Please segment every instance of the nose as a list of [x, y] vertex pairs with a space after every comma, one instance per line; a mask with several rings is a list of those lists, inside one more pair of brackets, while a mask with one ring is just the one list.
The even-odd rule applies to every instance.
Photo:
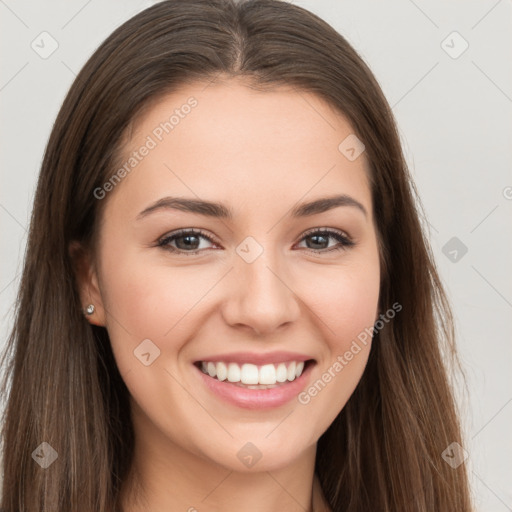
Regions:
[[229, 296], [224, 305], [223, 314], [225, 320], [231, 327], [250, 329], [258, 335], [268, 335], [287, 324], [291, 324], [299, 318], [300, 312], [300, 300], [293, 289], [290, 272], [285, 270], [285, 263], [270, 255], [270, 251], [265, 250], [256, 260], [250, 263], [237, 256], [234, 264], [235, 268], [230, 274]]

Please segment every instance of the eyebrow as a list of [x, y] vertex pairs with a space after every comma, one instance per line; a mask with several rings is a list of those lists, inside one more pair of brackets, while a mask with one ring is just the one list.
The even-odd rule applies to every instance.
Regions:
[[[146, 208], [137, 215], [137, 220], [141, 220], [156, 211], [172, 209], [217, 218], [232, 220], [234, 217], [232, 210], [221, 203], [195, 199], [168, 196], [160, 199]], [[292, 209], [290, 214], [292, 218], [300, 218], [322, 213], [338, 207], [346, 206], [350, 207], [354, 207], [362, 212], [366, 218], [368, 214], [365, 208], [359, 201], [348, 195], [343, 194], [328, 197], [320, 198], [310, 202], [300, 204]]]

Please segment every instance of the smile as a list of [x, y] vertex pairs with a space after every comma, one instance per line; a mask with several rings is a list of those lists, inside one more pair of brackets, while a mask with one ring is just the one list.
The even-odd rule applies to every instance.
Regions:
[[316, 364], [316, 360], [311, 359], [304, 361], [297, 361], [293, 360], [260, 365], [219, 361], [199, 361], [194, 364], [199, 379], [209, 392], [222, 401], [240, 408], [256, 410], [269, 409], [280, 407], [293, 400], [307, 385], [311, 378], [311, 373]]
[[304, 361], [292, 361], [275, 364], [267, 364], [260, 366], [254, 364], [246, 363], [241, 365], [233, 362], [213, 362], [201, 361], [201, 370], [206, 374], [220, 381], [227, 381], [234, 384], [238, 383], [245, 385], [251, 389], [265, 389], [269, 386], [290, 382], [301, 376], [305, 363]]

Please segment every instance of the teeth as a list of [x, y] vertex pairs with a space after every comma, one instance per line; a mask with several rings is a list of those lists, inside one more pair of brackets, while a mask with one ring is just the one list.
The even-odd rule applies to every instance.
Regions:
[[240, 376], [240, 380], [243, 384], [254, 385], [260, 384], [259, 379], [259, 371], [257, 366], [252, 364], [243, 364], [241, 368]]
[[276, 370], [273, 364], [268, 364], [263, 366], [259, 370], [259, 383], [267, 385], [276, 384]]
[[237, 364], [233, 363], [229, 363], [227, 371], [227, 380], [230, 382], [240, 382], [241, 378], [241, 372], [240, 368]]
[[218, 362], [216, 366], [216, 375], [218, 380], [222, 381], [226, 380], [228, 372], [227, 368], [225, 364], [221, 362]]
[[304, 362], [291, 361], [286, 363], [272, 364], [268, 364], [261, 366], [246, 363], [240, 366], [237, 363], [211, 362], [202, 361], [201, 368], [203, 372], [211, 377], [222, 381], [226, 380], [232, 383], [239, 383], [247, 386], [252, 389], [264, 389], [276, 385], [276, 383], [283, 383], [287, 381], [292, 381], [299, 377], [302, 373], [304, 368]]
[[296, 365], [295, 360], [288, 365], [287, 372], [287, 378], [289, 381], [293, 381], [295, 379], [296, 373]]
[[214, 363], [210, 362], [208, 362], [207, 365], [207, 369], [208, 373], [211, 377], [215, 377], [216, 375], [216, 366]]
[[280, 363], [277, 367], [276, 372], [276, 381], [281, 383], [286, 381], [288, 373], [286, 365], [284, 363]]

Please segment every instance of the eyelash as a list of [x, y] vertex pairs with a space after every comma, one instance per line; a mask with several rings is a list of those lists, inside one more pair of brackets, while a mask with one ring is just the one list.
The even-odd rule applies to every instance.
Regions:
[[[317, 228], [304, 234], [300, 241], [315, 235], [322, 235], [336, 239], [340, 244], [336, 246], [328, 249], [320, 249], [318, 250], [306, 248], [305, 250], [311, 253], [318, 254], [331, 253], [329, 252], [344, 250], [355, 245], [355, 243], [346, 235], [341, 232], [323, 228]], [[157, 242], [157, 246], [173, 253], [179, 253], [188, 256], [196, 255], [203, 251], [199, 249], [192, 251], [186, 251], [172, 247], [168, 244], [177, 239], [189, 235], [200, 236], [215, 244], [216, 242], [209, 236], [201, 230], [193, 229], [184, 229], [163, 237]]]

